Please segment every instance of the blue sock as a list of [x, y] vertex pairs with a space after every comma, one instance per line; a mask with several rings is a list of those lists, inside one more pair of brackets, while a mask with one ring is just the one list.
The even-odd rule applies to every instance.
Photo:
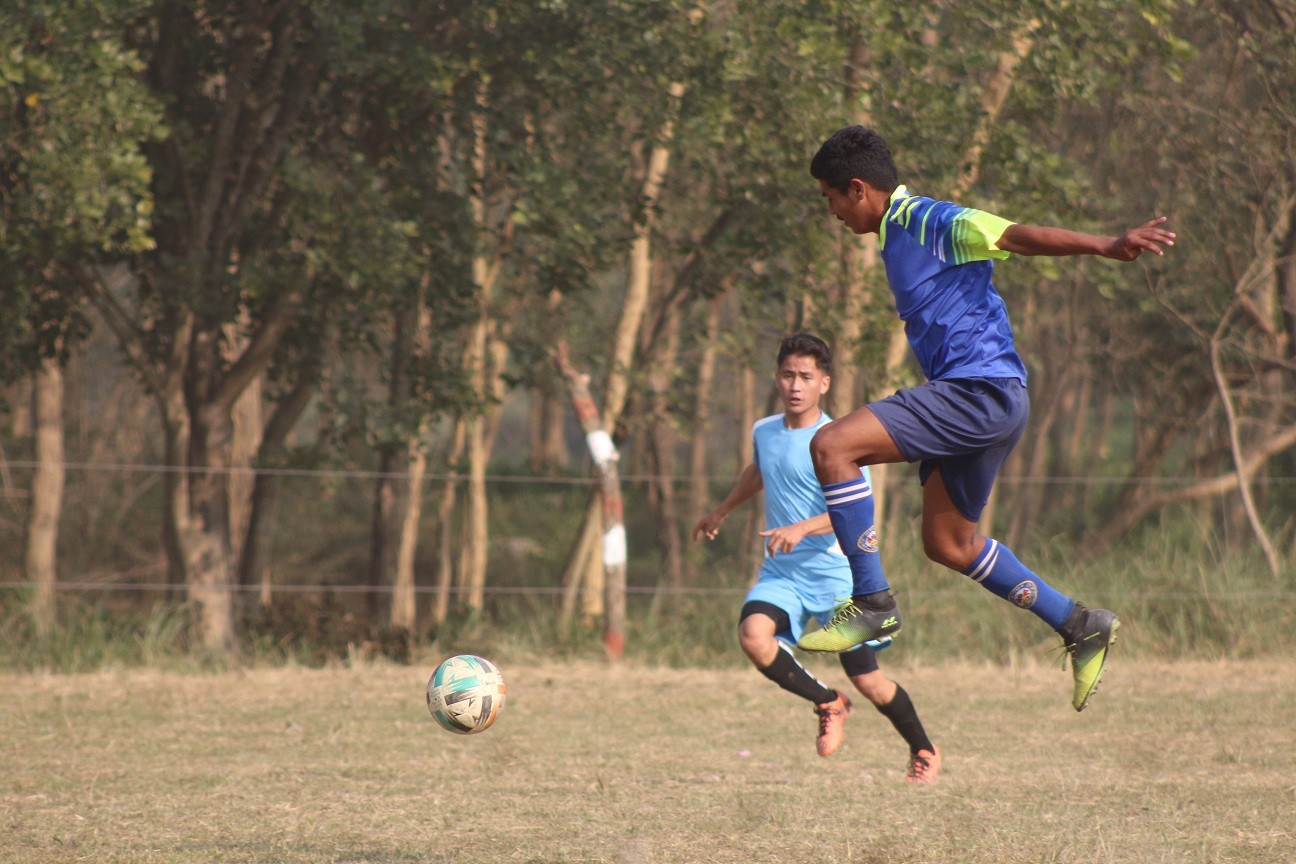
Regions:
[[1056, 630], [1062, 626], [1075, 605], [1075, 601], [1053, 588], [1024, 566], [1007, 547], [988, 537], [985, 546], [972, 565], [964, 573], [992, 593], [1034, 613]]
[[852, 596], [865, 595], [887, 590], [889, 586], [883, 571], [878, 550], [878, 539], [874, 521], [874, 501], [869, 480], [865, 475], [848, 481], [822, 485], [828, 508], [828, 513], [839, 544], [849, 561], [853, 584]]

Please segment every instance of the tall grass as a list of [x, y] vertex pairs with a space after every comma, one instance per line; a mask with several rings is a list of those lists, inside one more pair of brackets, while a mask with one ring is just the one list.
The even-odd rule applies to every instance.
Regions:
[[[320, 665], [379, 655], [410, 663], [465, 651], [502, 657], [599, 658], [604, 653], [598, 621], [561, 623], [553, 593], [490, 593], [486, 609], [473, 615], [457, 614], [435, 632], [392, 634], [326, 594], [314, 599], [295, 596], [245, 619], [239, 651], [230, 657], [204, 655], [188, 643], [189, 617], [184, 604], [131, 605], [120, 599], [92, 603], [78, 595], [61, 595], [60, 626], [40, 637], [25, 612], [25, 595], [0, 591], [0, 668], [73, 672], [122, 667], [207, 668], [235, 665]], [[1150, 658], [1252, 658], [1296, 655], [1289, 635], [1296, 629], [1296, 566], [1274, 581], [1261, 555], [1252, 549], [1226, 554], [1192, 524], [1186, 522], [1149, 530], [1101, 558], [1081, 559], [1074, 546], [1037, 542], [1016, 550], [1025, 562], [1056, 587], [1089, 605], [1111, 608], [1122, 617], [1120, 653]], [[930, 664], [950, 659], [1008, 665], [1045, 656], [1059, 643], [1052, 631], [1029, 613], [1012, 608], [963, 577], [923, 559], [917, 537], [891, 537], [888, 550], [887, 569], [905, 615], [905, 630], [885, 657], [890, 662]], [[704, 584], [655, 597], [643, 588], [656, 582], [651, 560], [640, 560], [632, 573], [625, 654], [633, 662], [674, 667], [740, 666], [747, 663], [736, 643], [737, 614], [752, 573], [731, 557], [720, 556], [707, 563]], [[546, 572], [514, 560], [494, 585], [524, 586], [527, 572]]]
[[0, 668], [65, 672], [80, 672], [140, 666], [176, 668], [203, 662], [190, 652], [187, 638], [188, 618], [182, 607], [169, 604], [156, 604], [142, 610], [116, 604], [92, 604], [76, 597], [61, 597], [60, 622], [48, 633], [40, 633], [27, 612], [25, 591], [0, 592]]

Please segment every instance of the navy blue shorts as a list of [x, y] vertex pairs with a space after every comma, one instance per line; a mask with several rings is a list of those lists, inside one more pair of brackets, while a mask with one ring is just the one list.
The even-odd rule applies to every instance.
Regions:
[[952, 502], [967, 519], [976, 523], [985, 507], [999, 469], [1023, 433], [1029, 417], [1029, 399], [1026, 387], [1016, 378], [933, 380], [867, 405], [889, 433], [907, 462], [920, 462], [919, 476], [924, 484], [938, 466]]

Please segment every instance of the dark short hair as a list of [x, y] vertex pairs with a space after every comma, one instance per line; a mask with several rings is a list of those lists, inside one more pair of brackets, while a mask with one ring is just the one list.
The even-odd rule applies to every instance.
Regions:
[[811, 161], [810, 172], [813, 177], [840, 191], [847, 191], [852, 179], [859, 179], [873, 187], [888, 193], [893, 192], [899, 184], [897, 170], [890, 151], [884, 139], [872, 129], [859, 125], [854, 125], [839, 130], [823, 143]]
[[830, 376], [832, 369], [832, 355], [829, 347], [820, 337], [805, 331], [801, 331], [785, 337], [780, 344], [777, 359], [777, 367], [781, 368], [783, 363], [788, 357], [797, 356], [808, 356], [814, 358], [817, 368], [825, 374]]

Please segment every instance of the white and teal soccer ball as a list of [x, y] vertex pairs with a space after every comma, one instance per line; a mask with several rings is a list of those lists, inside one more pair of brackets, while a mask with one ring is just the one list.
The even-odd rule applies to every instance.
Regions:
[[484, 731], [494, 723], [504, 705], [506, 689], [502, 674], [494, 664], [478, 655], [455, 655], [443, 661], [432, 674], [427, 684], [427, 706], [434, 719], [444, 728], [457, 734], [474, 734]]

